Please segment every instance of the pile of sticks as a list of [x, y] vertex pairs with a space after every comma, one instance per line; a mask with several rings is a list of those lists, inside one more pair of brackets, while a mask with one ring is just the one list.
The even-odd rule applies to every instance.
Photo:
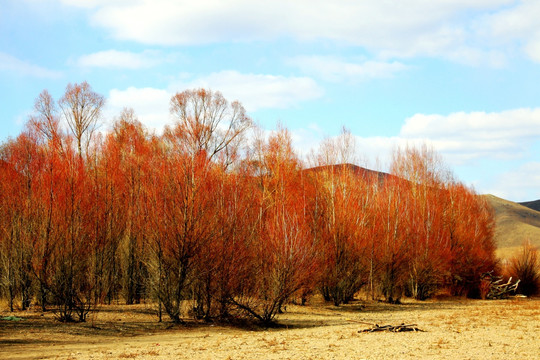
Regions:
[[501, 285], [502, 279], [499, 279], [491, 283], [489, 292], [487, 296], [488, 299], [498, 299], [507, 298], [511, 293], [515, 293], [518, 287], [520, 281], [519, 279], [514, 283], [512, 283], [512, 277], [510, 277], [507, 283]]
[[381, 326], [377, 324], [376, 324], [371, 328], [360, 330], [359, 333], [374, 332], [386, 331], [389, 332], [406, 332], [410, 331], [417, 332], [425, 332], [425, 331], [419, 328], [418, 328], [416, 324], [407, 324], [403, 323], [400, 325], [395, 325], [397, 326], [389, 325], [385, 325]]
[[503, 281], [502, 276], [494, 276], [492, 271], [482, 275], [482, 278], [485, 279], [489, 278], [490, 283], [489, 286], [489, 291], [486, 297], [488, 299], [501, 299], [508, 298], [511, 294], [515, 294], [520, 282], [519, 278], [516, 282], [512, 283], [512, 277], [504, 284], [501, 282]]

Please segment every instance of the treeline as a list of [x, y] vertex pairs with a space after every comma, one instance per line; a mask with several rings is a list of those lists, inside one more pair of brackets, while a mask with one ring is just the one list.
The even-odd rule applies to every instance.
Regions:
[[36, 100], [34, 112], [21, 135], [0, 145], [0, 290], [10, 307], [26, 309], [32, 305], [53, 311], [61, 321], [83, 321], [98, 304], [121, 300], [128, 304], [147, 302], [155, 304], [161, 321], [162, 312], [176, 323], [189, 317], [209, 320], [248, 317], [269, 323], [288, 301], [304, 302], [317, 291], [336, 305], [349, 301], [362, 289], [373, 296], [397, 303], [403, 295], [424, 300], [443, 288], [457, 295], [478, 296], [481, 273], [494, 269], [493, 220], [488, 206], [469, 189], [453, 179], [430, 149], [407, 149], [395, 152], [391, 174], [386, 176], [351, 165], [354, 152], [351, 135], [345, 132], [340, 137], [323, 142], [318, 153], [311, 156], [309, 166], [300, 161], [291, 144], [291, 137], [285, 128], [266, 134], [256, 130], [239, 102], [228, 103], [219, 92], [201, 89], [179, 93], [171, 98], [171, 114], [176, 120], [159, 135], [147, 131], [131, 109], [124, 110], [106, 133], [96, 132], [104, 99], [86, 83], [69, 85], [58, 103], [44, 90]]

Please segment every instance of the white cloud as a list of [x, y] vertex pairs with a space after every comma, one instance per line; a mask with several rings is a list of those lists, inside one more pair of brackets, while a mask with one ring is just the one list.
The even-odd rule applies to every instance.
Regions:
[[175, 91], [181, 91], [185, 89], [202, 87], [211, 89], [222, 92], [225, 97], [231, 101], [238, 100], [250, 112], [265, 108], [288, 108], [296, 106], [300, 102], [312, 100], [322, 97], [324, 91], [313, 79], [306, 77], [290, 77], [261, 74], [245, 74], [235, 71], [221, 71], [189, 81], [182, 80], [178, 83], [173, 85]]
[[409, 68], [405, 65], [397, 61], [391, 62], [374, 61], [352, 62], [348, 62], [338, 58], [329, 56], [300, 56], [291, 59], [287, 62], [297, 67], [303, 72], [316, 75], [328, 81], [336, 82], [349, 81], [362, 81], [375, 78], [391, 78], [397, 73]]
[[499, 175], [494, 183], [488, 191], [490, 193], [497, 194], [502, 197], [514, 201], [530, 201], [540, 199], [540, 162], [528, 162], [513, 170]]
[[[295, 1], [279, 0], [268, 2], [248, 0], [234, 0], [230, 1], [210, 0], [202, 2], [183, 0], [141, 0], [137, 1], [117, 0], [113, 1], [97, 0], [62, 0], [64, 4], [83, 8], [90, 12], [92, 24], [108, 29], [118, 39], [135, 41], [148, 44], [167, 45], [188, 45], [235, 41], [270, 40], [286, 37], [301, 40], [329, 40], [351, 45], [364, 47], [377, 54], [391, 56], [441, 56], [447, 58], [456, 57], [458, 53], [472, 52], [467, 45], [472, 20], [486, 11], [495, 11], [503, 5], [512, 4], [516, 0], [450, 0], [368, 1], [346, 0], [338, 1], [316, 0], [299, 0]], [[473, 56], [480, 56], [482, 51]]]
[[149, 68], [158, 65], [166, 60], [161, 52], [148, 50], [140, 53], [136, 53], [125, 51], [107, 50], [81, 56], [76, 60], [77, 65], [81, 67], [94, 67], [109, 68], [132, 69], [138, 69]]
[[[523, 108], [494, 113], [473, 112], [469, 113], [456, 113], [445, 116], [434, 114], [429, 115], [417, 114], [405, 120], [399, 135], [367, 137], [356, 136], [357, 157], [364, 160], [365, 166], [382, 171], [388, 171], [394, 149], [410, 146], [417, 147], [426, 144], [441, 154], [444, 161], [451, 169], [461, 169], [463, 173], [457, 177], [466, 176], [469, 182], [474, 183], [480, 193], [490, 193], [515, 201], [524, 201], [540, 198], [540, 163], [532, 150], [538, 147], [540, 136], [540, 108], [532, 109]], [[312, 149], [317, 150], [321, 137], [320, 132], [307, 129], [295, 129], [293, 138], [295, 146], [301, 154], [307, 154]], [[507, 169], [502, 175], [500, 169]], [[473, 174], [470, 169], [475, 169]]]
[[[61, 2], [67, 5], [79, 7], [84, 8], [94, 8], [105, 5], [109, 5], [110, 6], [115, 5], [119, 5], [133, 3], [133, 0], [61, 0]], [[41, 0], [32, 0], [35, 1], [43, 1]]]
[[299, 128], [290, 130], [290, 133], [293, 145], [299, 156], [304, 160], [305, 160], [310, 156], [312, 152], [317, 151], [318, 148], [321, 142], [324, 138], [324, 134], [321, 128], [316, 124], [311, 124], [306, 128]]
[[40, 66], [32, 64], [8, 54], [0, 52], [0, 71], [14, 73], [16, 73], [23, 76], [27, 76], [41, 78], [48, 78], [53, 79], [58, 78], [62, 76], [61, 72], [50, 70]]
[[170, 85], [167, 89], [129, 87], [124, 90], [114, 89], [110, 91], [104, 117], [110, 119], [118, 116], [124, 107], [133, 108], [141, 121], [149, 128], [160, 132], [166, 124], [171, 124], [172, 120], [169, 114], [170, 100], [174, 93], [190, 89], [203, 87], [222, 92], [225, 98], [230, 101], [239, 100], [247, 110], [251, 112], [264, 108], [286, 108], [296, 106], [299, 102], [311, 100], [318, 98], [323, 94], [322, 90], [311, 78], [297, 77], [289, 77], [258, 74], [244, 74], [234, 71], [223, 71], [194, 79], [189, 81], [183, 80]]
[[431, 141], [438, 150], [451, 156], [459, 163], [486, 156], [502, 159], [516, 158], [522, 156], [528, 147], [540, 137], [540, 108], [531, 109], [522, 108], [495, 113], [475, 112], [466, 113], [460, 112], [446, 116], [434, 114], [429, 115], [417, 114], [407, 119], [401, 129], [400, 136], [407, 139], [425, 139]]
[[514, 6], [504, 8], [491, 14], [484, 16], [478, 20], [476, 27], [479, 34], [489, 41], [501, 47], [506, 48], [508, 52], [516, 50], [516, 47], [521, 48], [529, 58], [536, 62], [540, 62], [540, 22], [537, 21], [540, 16], [540, 2], [533, 0], [522, 0], [514, 3]]
[[524, 49], [525, 53], [530, 57], [530, 59], [538, 63], [540, 63], [540, 34], [538, 34], [538, 35], [528, 41]]
[[162, 131], [164, 126], [172, 123], [169, 114], [169, 104], [172, 94], [165, 90], [153, 88], [140, 88], [130, 87], [124, 90], [114, 89], [110, 91], [104, 115], [108, 119], [112, 119], [120, 114], [123, 108], [133, 108], [140, 121], [150, 129], [158, 132]]

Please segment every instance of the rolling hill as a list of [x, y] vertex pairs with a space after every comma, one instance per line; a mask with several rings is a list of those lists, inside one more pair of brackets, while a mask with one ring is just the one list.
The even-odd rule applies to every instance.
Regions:
[[534, 201], [524, 202], [520, 202], [519, 204], [534, 210], [539, 211], [540, 211], [540, 200], [536, 200]]
[[[497, 247], [497, 255], [502, 258], [507, 258], [514, 255], [524, 241], [529, 240], [534, 245], [540, 248], [540, 212], [523, 204], [517, 203], [502, 199], [492, 195], [483, 195], [493, 208], [494, 210], [496, 226], [495, 231], [495, 240]], [[540, 201], [533, 201], [524, 204], [532, 204], [540, 205]]]

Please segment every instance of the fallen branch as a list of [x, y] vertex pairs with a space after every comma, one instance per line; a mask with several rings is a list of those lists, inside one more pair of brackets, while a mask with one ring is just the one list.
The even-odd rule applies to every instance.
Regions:
[[485, 298], [490, 299], [501, 299], [508, 298], [513, 292], [515, 295], [520, 282], [519, 278], [515, 283], [512, 283], [512, 277], [509, 278], [507, 283], [502, 284], [502, 276], [494, 276], [493, 271], [489, 271], [491, 272], [483, 273], [481, 279], [489, 282], [489, 291]]
[[373, 332], [387, 331], [390, 332], [407, 332], [411, 331], [416, 332], [425, 332], [425, 331], [419, 328], [418, 328], [416, 324], [406, 324], [402, 323], [401, 325], [395, 325], [397, 326], [389, 325], [385, 325], [381, 326], [377, 324], [376, 323], [374, 327], [358, 331], [360, 332], [358, 333]]

